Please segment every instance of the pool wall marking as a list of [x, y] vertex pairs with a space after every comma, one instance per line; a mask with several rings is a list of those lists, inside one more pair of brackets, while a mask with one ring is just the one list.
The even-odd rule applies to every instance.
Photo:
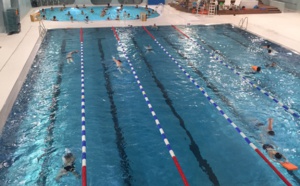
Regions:
[[200, 87], [196, 81], [191, 77], [191, 75], [186, 72], [186, 71], [172, 56], [155, 38], [147, 29], [144, 25], [143, 28], [155, 42], [170, 58], [180, 69], [186, 76], [201, 92], [208, 100], [221, 114], [230, 124], [243, 138], [253, 150], [258, 153], [261, 158], [268, 164], [279, 177], [286, 185], [291, 186], [293, 185], [278, 171], [278, 170], [261, 152], [249, 139], [237, 126], [224, 112], [217, 104], [216, 102], [212, 100], [210, 96], [205, 92], [204, 88]]
[[172, 25], [172, 27], [190, 40], [192, 41], [203, 50], [207, 52], [211, 56], [219, 62], [229, 69], [234, 73], [239, 76], [248, 83], [263, 94], [272, 100], [276, 103], [281, 107], [284, 108], [284, 109], [295, 117], [300, 119], [300, 115], [295, 112], [286, 105], [285, 105], [280, 101], [272, 96], [266, 91], [264, 90], [254, 83], [249, 79], [244, 76], [232, 67], [231, 67], [223, 61], [217, 56], [213, 55], [215, 54], [214, 52], [216, 51], [210, 52], [202, 46], [195, 40], [191, 38], [184, 33], [179, 29], [176, 26]]
[[141, 91], [153, 117], [162, 137], [165, 144], [170, 154], [181, 177], [185, 186], [188, 186], [189, 184], [183, 171], [175, 155], [174, 151], [173, 151], [169, 142], [163, 129], [160, 124], [159, 120], [150, 102], [149, 98], [148, 98], [144, 89], [137, 75], [131, 62], [126, 53], [126, 51], [123, 45], [118, 36], [118, 34], [115, 28], [113, 26], [112, 28], [113, 32], [118, 42], [118, 45], [121, 46], [123, 53], [128, 63], [131, 68], [132, 73]]
[[83, 30], [84, 29], [80, 28], [80, 40], [81, 48], [80, 46], [81, 66], [81, 115], [82, 133], [82, 186], [86, 186], [87, 184], [86, 164], [86, 136], [85, 117], [85, 94], [84, 75], [84, 68], [83, 49]]

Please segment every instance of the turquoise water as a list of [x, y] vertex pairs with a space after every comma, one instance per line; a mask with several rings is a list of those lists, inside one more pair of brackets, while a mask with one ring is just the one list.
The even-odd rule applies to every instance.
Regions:
[[[152, 116], [132, 74], [128, 63], [110, 28], [83, 29], [84, 45], [87, 152], [87, 176], [89, 185], [182, 185], [182, 181], [163, 141]], [[241, 137], [185, 76], [177, 66], [141, 27], [116, 28], [120, 38], [126, 49], [126, 54], [132, 63], [190, 185], [285, 185], [272, 170]], [[80, 29], [65, 29], [63, 30], [50, 30], [44, 40], [3, 131], [0, 143], [2, 147], [0, 159], [2, 166], [0, 170], [0, 185], [81, 185], [81, 180], [76, 179], [72, 174], [64, 176], [58, 183], [54, 180], [62, 165], [61, 158], [66, 147], [70, 149], [76, 157], [76, 171], [81, 173], [81, 115], [80, 54], [73, 54], [74, 63], [68, 64], [65, 59], [68, 52], [80, 49]], [[147, 28], [152, 34], [209, 95], [264, 154], [260, 144], [263, 140], [277, 144], [277, 149], [296, 165], [299, 160], [299, 119], [294, 117], [258, 91], [253, 88], [230, 70], [214, 60], [205, 52], [186, 39], [169, 25], [155, 30]], [[290, 93], [299, 89], [296, 85], [299, 80], [297, 69], [291, 69], [286, 65], [288, 62], [296, 67], [299, 55], [261, 38], [227, 25], [177, 27], [196, 40], [208, 50], [218, 50], [224, 61], [233, 66], [239, 71], [297, 111], [299, 99], [299, 95]], [[274, 129], [276, 136], [271, 138], [266, 136], [262, 128], [256, 127], [257, 122], [265, 124], [269, 117], [274, 118]], [[262, 65], [274, 61], [279, 65], [275, 68], [264, 68], [260, 74], [249, 74], [251, 65]], [[295, 185], [299, 184], [298, 170], [292, 174], [287, 172], [275, 162], [271, 162]], [[262, 46], [270, 43], [279, 54], [270, 58]], [[122, 74], [118, 71], [112, 59], [112, 55], [123, 62]], [[146, 51], [146, 45], [152, 45], [153, 51]]]
[[[102, 10], [106, 8], [106, 6], [90, 6], [85, 8], [79, 7], [81, 8], [75, 8], [67, 7], [61, 11], [60, 8], [53, 8], [53, 11], [49, 8], [45, 9], [45, 13], [41, 12], [40, 10], [41, 16], [45, 15], [46, 19], [51, 21], [54, 15], [58, 21], [70, 21], [70, 17], [72, 16], [75, 22], [76, 21], [85, 21], [87, 15], [89, 19], [89, 21], [106, 20], [109, 18], [111, 20], [115, 20], [118, 14], [120, 20], [133, 20], [137, 19], [137, 15], [141, 17], [141, 13], [145, 13], [148, 15], [147, 18], [154, 18], [159, 16], [159, 14], [154, 10], [150, 8], [149, 7], [146, 11], [145, 7], [140, 7], [136, 8], [133, 6], [124, 6], [123, 9], [118, 12], [117, 10], [121, 8], [119, 7], [113, 6], [107, 9], [106, 11], [106, 15], [100, 17]], [[92, 14], [91, 9], [95, 10]], [[70, 15], [67, 15], [69, 11]], [[82, 13], [83, 10], [83, 15]]]

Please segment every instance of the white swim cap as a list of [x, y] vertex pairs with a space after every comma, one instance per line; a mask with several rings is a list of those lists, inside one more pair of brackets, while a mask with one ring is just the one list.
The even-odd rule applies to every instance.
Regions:
[[72, 152], [67, 148], [65, 148], [65, 153], [67, 154]]

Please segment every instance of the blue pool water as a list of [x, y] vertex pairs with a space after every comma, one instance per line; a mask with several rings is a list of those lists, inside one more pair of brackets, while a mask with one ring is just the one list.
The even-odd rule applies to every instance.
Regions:
[[[182, 185], [182, 181], [138, 86], [127, 62], [121, 48], [118, 44], [111, 28], [83, 29], [84, 44], [85, 78], [87, 157], [87, 173], [88, 185]], [[228, 123], [214, 107], [190, 81], [177, 66], [141, 27], [116, 29], [129, 57], [186, 177], [190, 185], [285, 185], [272, 170]], [[1, 153], [0, 185], [81, 185], [81, 180], [76, 179], [72, 174], [63, 177], [58, 183], [54, 180], [62, 165], [61, 157], [67, 147], [76, 155], [76, 171], [81, 173], [81, 105], [80, 54], [73, 54], [74, 63], [68, 64], [65, 59], [68, 52], [80, 49], [80, 29], [66, 29], [64, 30], [50, 30], [46, 36], [15, 104], [1, 136]], [[239, 76], [215, 60], [209, 55], [170, 26], [165, 26], [155, 30], [148, 27], [149, 31], [209, 95], [262, 152], [267, 156], [260, 146], [262, 139], [269, 143], [276, 144], [278, 150], [284, 154], [296, 166], [300, 159], [299, 126], [299, 118], [294, 117], [267, 97], [252, 87]], [[261, 38], [228, 25], [177, 27], [208, 50], [219, 50], [218, 54], [223, 60], [297, 112], [299, 108], [299, 86], [298, 65], [299, 55]], [[266, 125], [268, 117], [274, 118], [275, 137], [267, 137], [262, 129], [255, 126], [258, 122]], [[289, 173], [275, 162], [271, 161], [280, 172], [294, 185], [299, 185], [299, 172]], [[263, 66], [272, 61], [277, 63], [277, 68], [263, 68], [260, 74], [249, 74], [251, 65]], [[270, 57], [262, 46], [270, 43], [274, 50], [278, 51], [277, 55]], [[112, 59], [112, 55], [123, 61], [122, 75], [117, 69]], [[148, 51], [144, 48], [150, 44], [154, 50]]]
[[[52, 10], [49, 8], [45, 9], [44, 8], [45, 12], [40, 11], [41, 15], [41, 18], [44, 14], [47, 20], [52, 20], [53, 16], [56, 16], [57, 21], [70, 21], [70, 17], [72, 16], [75, 22], [76, 21], [85, 21], [87, 15], [90, 21], [103, 20], [107, 20], [108, 17], [111, 20], [115, 20], [118, 14], [121, 21], [122, 20], [133, 20], [137, 19], [137, 15], [141, 16], [141, 12], [147, 14], [147, 18], [154, 18], [159, 16], [159, 14], [154, 10], [150, 8], [149, 7], [146, 11], [145, 7], [140, 7], [136, 8], [133, 6], [124, 6], [122, 10], [116, 11], [121, 8], [119, 7], [113, 6], [109, 8], [106, 10], [106, 14], [104, 16], [100, 16], [102, 11], [107, 7], [105, 6], [90, 6], [85, 8], [79, 7], [81, 8], [76, 8], [66, 7], [65, 9], [61, 10], [57, 7]], [[95, 12], [91, 13], [91, 9], [95, 10], [93, 11]], [[68, 13], [69, 11], [70, 15]], [[82, 13], [83, 10], [83, 15]]]

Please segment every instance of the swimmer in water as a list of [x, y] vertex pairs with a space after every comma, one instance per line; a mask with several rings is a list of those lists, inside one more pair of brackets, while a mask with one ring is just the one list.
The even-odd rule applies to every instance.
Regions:
[[287, 161], [286, 157], [277, 151], [275, 149], [272, 145], [268, 144], [263, 144], [262, 148], [263, 146], [263, 148], [272, 160], [276, 161], [280, 163], [281, 162], [285, 162]]
[[146, 52], [146, 53], [151, 52], [155, 53], [154, 52], [152, 47], [151, 46], [151, 45], [147, 45], [149, 46], [145, 46]]
[[76, 172], [75, 167], [75, 158], [71, 151], [69, 149], [65, 149], [65, 153], [63, 157], [62, 156], [63, 163], [63, 167], [58, 174], [56, 178], [56, 181], [59, 181], [60, 178], [65, 175], [69, 173], [67, 172], [71, 172], [75, 177], [76, 175], [76, 178], [80, 178], [80, 175]]
[[74, 53], [78, 53], [78, 50], [74, 50], [76, 51], [69, 52], [66, 57], [67, 61], [67, 63], [69, 63], [73, 62], [73, 59], [72, 54]]
[[121, 74], [122, 72], [121, 68], [122, 66], [122, 61], [118, 59], [115, 59], [115, 57], [112, 57], [113, 60], [116, 64], [117, 68], [120, 72]]
[[255, 74], [256, 73], [257, 73], [261, 71], [261, 67], [257, 66], [253, 66], [251, 67]]
[[115, 57], [112, 57], [113, 60], [116, 64], [117, 68], [121, 74], [123, 74], [122, 70], [124, 70], [129, 73], [131, 72], [127, 70], [128, 69], [123, 68], [122, 63], [122, 61], [118, 59], [115, 59]]
[[276, 63], [274, 62], [270, 63], [272, 64], [266, 64], [265, 66], [266, 68], [271, 67], [276, 67]]

